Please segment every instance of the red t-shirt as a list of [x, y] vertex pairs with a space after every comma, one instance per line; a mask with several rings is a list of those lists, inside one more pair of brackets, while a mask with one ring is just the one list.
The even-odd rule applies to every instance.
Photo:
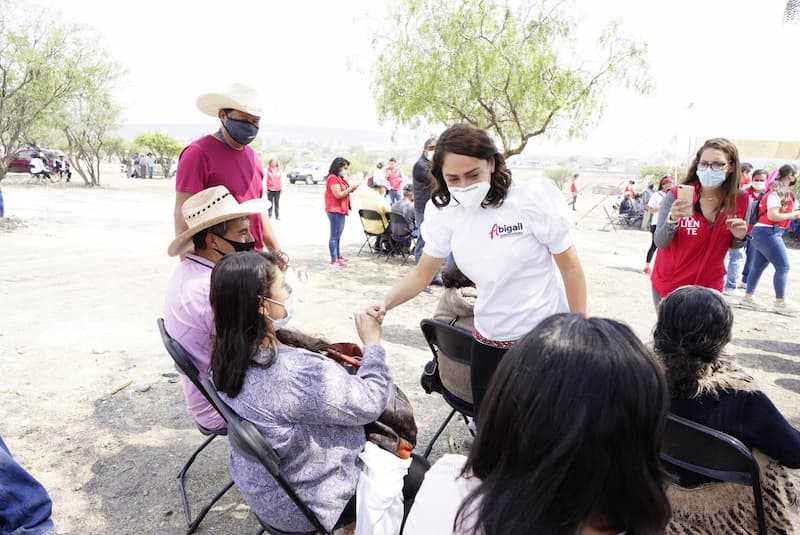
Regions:
[[277, 168], [267, 168], [267, 191], [281, 191], [282, 186], [281, 181], [281, 173], [280, 169], [276, 167]]
[[[249, 200], [262, 198], [263, 192], [263, 169], [254, 151], [248, 146], [244, 146], [242, 150], [235, 150], [212, 135], [208, 135], [194, 141], [183, 150], [180, 156], [176, 180], [176, 191], [192, 193], [196, 193], [213, 186], [224, 185], [239, 203]], [[250, 231], [254, 238], [256, 250], [263, 250], [262, 214], [252, 214], [250, 218]]]
[[571, 193], [577, 193], [578, 189], [577, 188], [576, 180], [574, 177], [571, 181], [570, 189]]
[[[659, 250], [651, 278], [652, 285], [660, 296], [664, 297], [674, 290], [685, 285], [697, 285], [722, 291], [726, 273], [724, 258], [730, 246], [732, 235], [725, 224], [729, 214], [724, 210], [719, 210], [712, 226], [697, 209], [699, 183], [695, 185], [694, 203], [695, 207], [692, 216], [680, 220], [678, 227], [669, 246]], [[737, 217], [744, 218], [747, 211], [748, 197], [741, 189], [738, 193], [735, 212]], [[673, 198], [677, 198], [677, 187], [672, 187]]]
[[[771, 226], [777, 224], [784, 228], [788, 228], [791, 224], [792, 220], [786, 220], [778, 222], [772, 221], [768, 216], [767, 200], [771, 193], [771, 192], [764, 195], [761, 200], [758, 208], [760, 216], [757, 221], [757, 223], [763, 224]], [[790, 191], [789, 195], [789, 199], [785, 208], [779, 211], [783, 214], [793, 212], [794, 202], [794, 196]]]
[[331, 174], [326, 178], [325, 195], [325, 208], [326, 212], [344, 214], [346, 217], [351, 209], [350, 198], [349, 194], [340, 199], [336, 199], [331, 190], [331, 186], [335, 184], [339, 184], [343, 190], [349, 187], [349, 183], [343, 178], [333, 174]]
[[390, 185], [392, 190], [400, 190], [402, 185], [402, 172], [399, 167], [395, 167], [386, 173], [386, 178]]

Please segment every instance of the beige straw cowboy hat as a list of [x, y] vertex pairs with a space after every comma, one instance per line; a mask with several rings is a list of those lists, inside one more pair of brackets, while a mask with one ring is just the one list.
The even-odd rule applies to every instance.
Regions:
[[219, 110], [224, 109], [235, 109], [261, 118], [264, 108], [262, 97], [256, 89], [239, 83], [234, 83], [219, 92], [206, 93], [198, 97], [196, 104], [199, 110], [205, 114], [214, 117], [218, 117]]
[[266, 211], [269, 206], [261, 199], [253, 199], [239, 204], [225, 186], [216, 186], [204, 190], [195, 194], [186, 200], [182, 206], [182, 214], [189, 228], [177, 236], [169, 246], [167, 251], [169, 256], [176, 256], [191, 250], [191, 241], [193, 236], [199, 232], [222, 222]]

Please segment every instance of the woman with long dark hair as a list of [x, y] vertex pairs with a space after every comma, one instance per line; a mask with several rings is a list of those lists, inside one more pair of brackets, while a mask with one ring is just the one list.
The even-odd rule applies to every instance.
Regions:
[[693, 188], [693, 198], [691, 202], [678, 200], [677, 187], [669, 191], [661, 204], [654, 238], [659, 251], [651, 276], [653, 300], [656, 304], [673, 290], [684, 285], [698, 285], [722, 291], [726, 272], [724, 260], [729, 248], [742, 248], [748, 228], [744, 218], [747, 212], [748, 196], [738, 188], [741, 172], [738, 151], [733, 143], [723, 138], [708, 139], [697, 152], [682, 183]]
[[507, 353], [494, 375], [484, 401], [482, 418], [478, 422], [478, 433], [468, 458], [458, 455], [444, 455], [427, 474], [407, 520], [405, 535], [452, 533], [460, 535], [496, 535], [515, 534], [538, 535], [661, 535], [670, 515], [659, 456], [668, 403], [667, 388], [659, 366], [651, 353], [627, 326], [612, 320], [586, 317], [579, 314], [558, 314], [545, 319]]
[[[380, 325], [366, 314], [356, 314], [355, 325], [364, 345], [361, 366], [355, 375], [349, 375], [342, 366], [315, 352], [285, 345], [279, 341], [279, 333], [289, 320], [293, 309], [290, 289], [284, 281], [285, 262], [276, 254], [248, 252], [227, 255], [215, 265], [211, 275], [210, 300], [215, 319], [216, 333], [211, 360], [212, 379], [222, 398], [242, 417], [254, 423], [279, 455], [279, 467], [289, 483], [328, 530], [340, 520], [354, 518], [354, 496], [361, 467], [359, 456], [365, 445], [364, 425], [377, 419], [386, 407], [392, 386], [392, 379], [380, 341]], [[280, 530], [299, 532], [314, 529], [260, 464], [230, 448], [230, 472], [249, 506], [262, 519]]]
[[331, 260], [329, 267], [346, 267], [347, 258], [342, 257], [340, 249], [340, 239], [344, 229], [345, 219], [351, 209], [350, 194], [358, 188], [359, 184], [350, 184], [347, 179], [350, 162], [342, 157], [336, 157], [332, 162], [329, 169], [329, 174], [326, 180], [324, 199], [325, 199], [325, 209], [329, 220], [330, 226], [329, 252]]
[[[800, 468], [800, 433], [789, 423], [749, 376], [724, 351], [732, 336], [733, 312], [719, 292], [698, 286], [687, 286], [675, 290], [660, 302], [654, 335], [654, 349], [664, 367], [671, 400], [671, 412], [735, 437], [755, 452], [762, 472], [761, 480], [769, 533], [795, 533], [800, 527], [800, 506], [796, 489], [800, 481], [784, 468]], [[674, 468], [678, 483], [669, 487], [669, 494], [674, 516], [667, 533], [711, 533], [719, 535], [757, 532], [752, 491], [748, 487], [709, 479]]]
[[773, 284], [775, 295], [775, 300], [772, 311], [778, 314], [793, 316], [800, 312], [800, 308], [785, 301], [785, 296], [790, 265], [783, 235], [793, 220], [800, 219], [800, 211], [795, 211], [795, 198], [790, 189], [796, 182], [797, 169], [794, 165], [788, 164], [781, 167], [768, 195], [764, 195], [758, 205], [758, 219], [751, 231], [752, 254], [754, 255], [747, 278], [747, 287], [745, 295], [740, 302], [741, 308], [766, 309], [764, 305], [755, 300], [753, 296], [763, 272], [768, 265], [772, 264], [774, 268]]
[[425, 243], [424, 252], [415, 268], [386, 294], [382, 302], [367, 311], [381, 320], [387, 311], [411, 299], [427, 286], [451, 252], [463, 273], [475, 283], [478, 292], [473, 329], [474, 344], [471, 372], [474, 407], [478, 410], [491, 376], [506, 350], [547, 316], [561, 312], [584, 312], [586, 308], [586, 287], [584, 274], [571, 234], [572, 223], [560, 191], [547, 180], [536, 180], [522, 184], [513, 181], [502, 154], [486, 132], [470, 124], [455, 124], [438, 137], [430, 171], [433, 184], [431, 199], [426, 206], [421, 233]]

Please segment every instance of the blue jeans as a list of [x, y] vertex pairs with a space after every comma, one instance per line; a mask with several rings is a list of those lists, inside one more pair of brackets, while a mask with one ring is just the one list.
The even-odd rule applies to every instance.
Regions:
[[735, 290], [737, 286], [737, 281], [742, 265], [743, 255], [741, 249], [735, 249], [731, 248], [728, 252], [729, 259], [727, 269], [727, 274], [724, 287], [724, 290]]
[[[419, 233], [419, 238], [417, 239], [415, 251], [414, 255], [415, 257], [415, 263], [418, 263], [420, 258], [421, 258], [425, 243], [420, 230]], [[424, 219], [424, 211], [415, 211], [415, 216], [417, 228], [420, 229]]]
[[0, 523], [0, 532], [5, 534], [22, 535], [36, 535], [54, 533], [55, 529], [51, 517], [52, 503], [46, 491], [39, 482], [14, 460], [1, 437], [0, 439]]
[[776, 229], [772, 227], [756, 227], [752, 229], [751, 236], [753, 261], [747, 281], [747, 293], [752, 295], [758, 285], [760, 277], [768, 264], [772, 264], [775, 270], [773, 278], [773, 283], [776, 299], [784, 299], [789, 269], [789, 261], [786, 248], [782, 238], [785, 231], [783, 228]]
[[390, 189], [387, 194], [388, 197], [390, 201], [390, 204], [393, 205], [397, 202], [402, 198], [400, 190], [396, 190]]
[[340, 240], [345, 224], [345, 217], [343, 214], [327, 212], [330, 224], [329, 252], [332, 261], [334, 261], [341, 257], [340, 248]]

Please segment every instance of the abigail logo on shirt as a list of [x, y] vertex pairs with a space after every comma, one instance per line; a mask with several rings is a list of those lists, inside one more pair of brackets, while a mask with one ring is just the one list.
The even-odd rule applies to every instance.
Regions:
[[511, 225], [499, 224], [494, 224], [491, 228], [489, 235], [492, 241], [495, 237], [506, 238], [516, 236], [521, 236], [523, 233], [523, 224], [521, 221]]

